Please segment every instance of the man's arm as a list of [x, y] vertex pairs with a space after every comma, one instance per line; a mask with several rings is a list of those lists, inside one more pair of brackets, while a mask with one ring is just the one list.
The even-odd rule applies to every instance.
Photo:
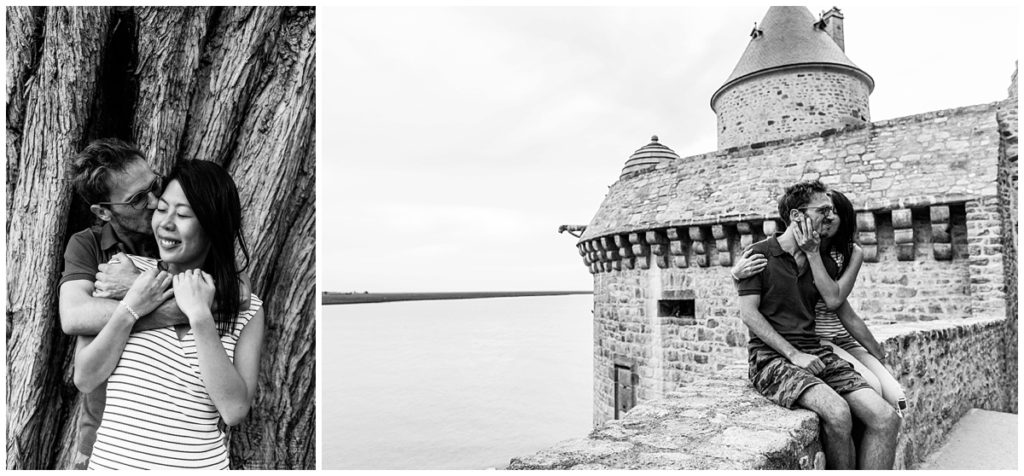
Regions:
[[880, 361], [884, 361], [884, 352], [881, 346], [874, 337], [862, 319], [858, 316], [847, 301], [836, 311], [840, 321], [847, 330], [869, 353]]
[[740, 295], [740, 317], [750, 330], [769, 346], [785, 357], [792, 363], [811, 372], [812, 374], [816, 374], [824, 369], [824, 364], [815, 356], [801, 352], [794, 347], [779, 334], [759, 311], [760, 295], [756, 294]]
[[[87, 280], [76, 280], [63, 283], [59, 291], [59, 310], [62, 329], [65, 334], [79, 336], [95, 336], [104, 327], [119, 304], [118, 300], [91, 297], [94, 289], [92, 282]], [[166, 301], [151, 313], [139, 319], [132, 328], [132, 332], [189, 323], [187, 317], [181, 312], [173, 298]]]
[[64, 333], [68, 335], [83, 336], [92, 336], [98, 334], [105, 325], [118, 305], [118, 301], [92, 297], [94, 287], [92, 282], [84, 279], [64, 282], [59, 289], [59, 310], [61, 326]]

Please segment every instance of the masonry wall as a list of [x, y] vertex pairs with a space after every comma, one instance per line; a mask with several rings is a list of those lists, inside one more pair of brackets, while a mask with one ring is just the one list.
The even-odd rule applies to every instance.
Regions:
[[996, 116], [998, 102], [934, 112], [874, 123], [866, 127], [843, 130], [828, 130], [813, 134], [683, 158], [619, 180], [611, 186], [602, 204], [581, 238], [581, 243], [603, 236], [658, 228], [777, 217], [776, 199], [785, 187], [798, 181], [817, 178], [846, 192], [858, 209], [890, 209], [958, 202], [997, 195], [996, 175], [1000, 138]]
[[856, 76], [833, 69], [817, 67], [793, 69], [759, 75], [731, 86], [717, 98], [714, 105], [718, 121], [718, 145], [720, 149], [767, 141], [819, 131], [831, 127], [864, 124], [870, 122], [868, 85]]
[[1018, 193], [1017, 144], [1018, 140], [1017, 73], [1015, 69], [1009, 90], [1009, 99], [1002, 104], [997, 116], [1000, 128], [1001, 137], [998, 182], [998, 188], [1000, 207], [1000, 217], [1003, 228], [1004, 264], [1004, 275], [1006, 292], [1008, 332], [1006, 338], [1007, 357], [1006, 361], [1010, 398], [1015, 408], [1017, 403], [1018, 361], [1017, 357], [1018, 339], [1017, 233], [1018, 210], [1017, 205]]
[[[775, 199], [784, 187], [801, 180], [818, 179], [841, 188], [858, 207], [859, 237], [867, 257], [849, 301], [867, 321], [879, 323], [956, 320], [972, 317], [1006, 317], [1008, 305], [1003, 258], [1005, 213], [997, 193], [997, 166], [1002, 135], [996, 120], [997, 104], [986, 104], [885, 121], [863, 128], [825, 133], [688, 158], [624, 178], [612, 186], [598, 213], [580, 240], [579, 249], [595, 277], [595, 423], [601, 423], [614, 417], [616, 364], [632, 368], [637, 403], [657, 398], [745, 358], [747, 331], [739, 318], [736, 294], [728, 270], [744, 246], [779, 230]], [[659, 306], [667, 301], [692, 301], [692, 316], [659, 315]]]
[[[640, 404], [620, 420], [605, 422], [584, 438], [565, 441], [536, 454], [511, 459], [510, 469], [824, 469], [824, 458], [821, 449], [817, 416], [807, 410], [786, 410], [759, 396], [746, 381], [746, 367], [741, 360], [716, 374], [699, 376], [689, 385], [651, 401]], [[910, 407], [902, 423], [897, 445], [895, 469], [912, 469], [940, 446], [958, 420], [971, 408], [1013, 412], [1017, 406], [1006, 395], [1007, 370], [1003, 365], [1007, 349], [993, 343], [1002, 342], [1009, 331], [1003, 319], [974, 318], [952, 321], [911, 322], [872, 327], [891, 359], [887, 362], [907, 394]]]

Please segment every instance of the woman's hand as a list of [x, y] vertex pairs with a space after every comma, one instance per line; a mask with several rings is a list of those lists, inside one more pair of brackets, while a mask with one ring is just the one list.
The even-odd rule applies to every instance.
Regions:
[[794, 236], [799, 247], [805, 254], [818, 254], [821, 240], [821, 230], [823, 221], [820, 219], [812, 219], [806, 215], [803, 215], [799, 218], [795, 219], [796, 226]]
[[126, 293], [122, 302], [130, 307], [140, 317], [150, 313], [166, 300], [174, 296], [174, 290], [169, 288], [173, 279], [170, 274], [155, 268], [144, 272], [138, 277]]
[[178, 274], [173, 277], [173, 288], [176, 301], [179, 307], [193, 325], [196, 319], [212, 318], [211, 310], [215, 293], [215, 287], [213, 277], [199, 269], [193, 269]]
[[758, 274], [765, 268], [767, 261], [764, 255], [759, 253], [753, 253], [753, 247], [748, 247], [734, 265], [730, 272], [735, 280], [742, 280]]

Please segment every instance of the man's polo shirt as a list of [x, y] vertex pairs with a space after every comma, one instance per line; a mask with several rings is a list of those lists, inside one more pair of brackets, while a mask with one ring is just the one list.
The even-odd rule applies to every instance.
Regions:
[[[805, 263], [804, 269], [800, 271], [793, 256], [782, 249], [775, 236], [752, 245], [754, 253], [763, 254], [768, 260], [763, 272], [738, 282], [739, 296], [756, 294], [760, 295], [759, 311], [778, 333], [788, 342], [799, 350], [806, 351], [820, 347], [819, 339], [815, 332], [815, 306], [820, 298], [820, 294], [815, 286], [812, 272], [809, 264]], [[822, 258], [829, 275], [835, 275], [837, 266], [831, 258], [823, 256]], [[750, 331], [749, 347], [767, 346], [754, 332]]]
[[[120, 252], [150, 257], [155, 253], [154, 247], [134, 246], [130, 243], [121, 241], [108, 222], [101, 226], [94, 226], [72, 235], [64, 254], [65, 266], [58, 286], [70, 281], [83, 280], [94, 282], [100, 264], [108, 262], [112, 256]], [[84, 394], [79, 421], [78, 438], [78, 449], [83, 454], [90, 455], [96, 438], [96, 432], [101, 420], [105, 403], [106, 391], [105, 382], [92, 392]]]

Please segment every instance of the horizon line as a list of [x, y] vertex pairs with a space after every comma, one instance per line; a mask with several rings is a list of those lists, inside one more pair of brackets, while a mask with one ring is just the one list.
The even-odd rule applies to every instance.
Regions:
[[366, 291], [362, 292], [338, 292], [322, 291], [322, 305], [390, 302], [403, 301], [460, 299], [470, 299], [512, 297], [547, 296], [566, 295], [593, 294], [593, 291], [578, 291], [482, 291], [460, 292], [390, 292], [374, 293]]

